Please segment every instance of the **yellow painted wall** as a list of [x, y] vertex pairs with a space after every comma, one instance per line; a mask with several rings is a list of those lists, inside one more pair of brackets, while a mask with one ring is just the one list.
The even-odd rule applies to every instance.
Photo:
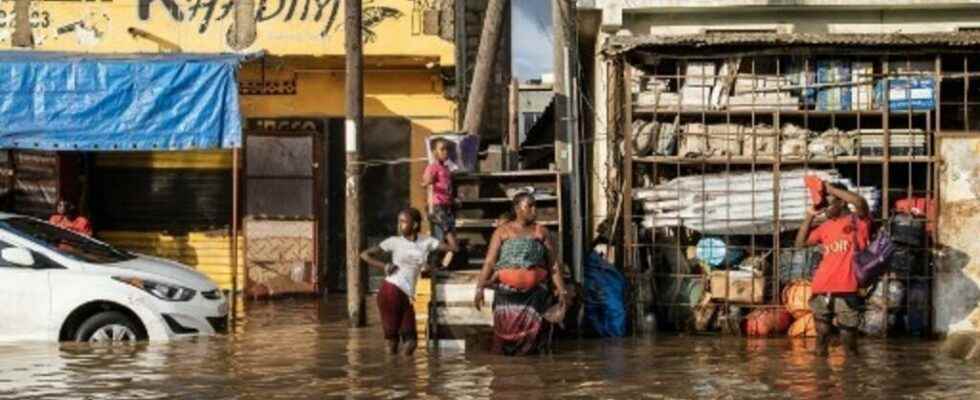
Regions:
[[428, 313], [432, 295], [431, 286], [431, 279], [420, 277], [417, 282], [416, 289], [416, 293], [413, 304], [413, 308], [416, 314], [416, 327], [418, 335], [418, 340], [423, 341], [427, 340], [429, 336], [428, 327]]
[[[424, 157], [426, 153], [425, 138], [432, 133], [454, 129], [456, 104], [443, 96], [443, 86], [436, 72], [423, 68], [395, 70], [370, 70], [365, 73], [365, 117], [401, 117], [410, 120], [412, 133], [410, 157], [414, 159]], [[344, 98], [344, 72], [325, 69], [293, 69], [287, 66], [272, 74], [267, 71], [267, 76], [288, 76], [295, 72], [297, 92], [295, 96], [242, 96], [241, 107], [243, 115], [247, 117], [293, 117], [316, 116], [344, 117], [345, 113]], [[421, 209], [425, 208], [425, 193], [416, 183], [420, 182], [425, 162], [413, 162], [411, 166], [411, 205]], [[242, 70], [242, 79], [253, 79], [258, 72], [255, 67]]]
[[[133, 232], [116, 231], [112, 232], [98, 232], [97, 236], [102, 240], [120, 248], [135, 252], [174, 260], [193, 267], [207, 275], [223, 289], [231, 289], [232, 276], [231, 261], [231, 247], [230, 238], [226, 233], [220, 234], [211, 234], [200, 232], [191, 233], [180, 236], [175, 236], [154, 232]], [[244, 265], [244, 239], [240, 239], [238, 243], [238, 286], [239, 290], [243, 289], [245, 280]]]
[[[227, 38], [234, 16], [234, 0], [106, 0], [42, 1], [31, 1], [31, 24], [36, 49], [45, 50], [110, 53], [155, 53], [160, 47], [152, 41], [131, 36], [127, 31], [132, 27], [148, 32], [180, 46], [183, 52], [205, 53], [265, 50], [274, 55], [344, 55], [344, 13], [343, 0], [255, 0], [257, 23], [254, 43], [243, 49], [231, 48]], [[421, 34], [422, 7], [426, 0], [370, 0], [364, 2], [364, 35], [366, 42], [365, 55], [389, 55], [434, 56], [444, 65], [453, 65], [453, 45], [439, 38]], [[0, 48], [11, 48], [13, 1], [2, 1], [0, 5]], [[167, 6], [167, 2], [175, 5], [176, 17]]]
[[230, 171], [232, 163], [232, 150], [215, 150], [210, 151], [164, 152], [108, 152], [99, 154], [96, 158], [96, 166], [103, 168], [143, 168], [166, 169], [226, 169]]
[[[424, 140], [430, 133], [453, 129], [456, 104], [442, 97], [442, 84], [434, 72], [424, 69], [399, 71], [370, 71], [365, 74], [365, 113], [367, 117], [402, 117], [410, 120], [412, 132], [411, 158], [425, 157]], [[241, 96], [241, 108], [244, 117], [280, 117], [327, 116], [340, 117], [344, 115], [344, 73], [324, 70], [311, 70], [297, 71], [285, 66], [278, 74], [296, 73], [297, 94], [293, 96]], [[230, 246], [226, 235], [215, 237], [200, 232], [192, 233], [185, 237], [174, 237], [154, 232], [100, 232], [100, 236], [110, 243], [137, 252], [171, 258], [194, 267], [209, 275], [224, 288], [230, 288]], [[196, 151], [183, 152], [103, 153], [97, 159], [98, 167], [143, 168], [164, 168], [231, 169], [231, 151]], [[425, 162], [414, 162], [411, 168], [411, 204], [420, 209], [425, 210], [425, 192], [415, 183], [420, 182]], [[420, 295], [416, 307], [418, 316], [426, 316], [428, 286], [419, 289]], [[249, 78], [260, 71], [244, 68], [242, 78]], [[244, 287], [244, 272], [240, 272], [240, 288]], [[267, 72], [267, 77], [275, 77], [277, 72]], [[240, 269], [244, 262], [243, 254], [239, 260]]]

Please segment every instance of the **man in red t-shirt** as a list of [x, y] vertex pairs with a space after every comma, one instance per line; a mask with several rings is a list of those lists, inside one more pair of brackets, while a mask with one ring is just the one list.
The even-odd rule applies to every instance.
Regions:
[[[858, 284], [852, 265], [855, 251], [867, 247], [869, 235], [868, 203], [864, 198], [838, 183], [822, 183], [824, 196], [820, 211], [815, 206], [808, 209], [802, 226], [797, 235], [795, 243], [796, 247], [821, 245], [823, 256], [813, 278], [810, 306], [814, 314], [817, 334], [817, 354], [828, 355], [829, 338], [835, 320], [841, 331], [841, 339], [847, 352], [851, 354], [857, 354], [857, 332], [863, 300], [857, 295]], [[811, 225], [818, 216], [827, 220], [811, 231]]]

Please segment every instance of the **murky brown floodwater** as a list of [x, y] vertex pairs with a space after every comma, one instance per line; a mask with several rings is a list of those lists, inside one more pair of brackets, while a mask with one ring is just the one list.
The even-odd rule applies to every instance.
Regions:
[[849, 359], [837, 351], [827, 360], [809, 355], [806, 341], [668, 337], [616, 340], [588, 340], [560, 342], [554, 355], [519, 358], [497, 357], [477, 351], [434, 354], [422, 349], [412, 358], [386, 356], [374, 310], [369, 328], [348, 330], [343, 299], [339, 297], [320, 307], [316, 301], [290, 299], [250, 305], [233, 336], [126, 348], [100, 348], [84, 345], [0, 344], [0, 398], [48, 398], [119, 399], [126, 398], [239, 399], [372, 398], [504, 398], [527, 399], [564, 397], [581, 398], [853, 398], [876, 399], [913, 398], [980, 398], [980, 370], [972, 363], [947, 358], [938, 352], [939, 343], [907, 340], [865, 341], [863, 359]]

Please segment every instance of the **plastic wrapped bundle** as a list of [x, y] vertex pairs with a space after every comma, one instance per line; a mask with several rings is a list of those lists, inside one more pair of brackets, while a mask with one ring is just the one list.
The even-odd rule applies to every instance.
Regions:
[[[833, 170], [793, 170], [781, 172], [778, 181], [771, 171], [685, 176], [648, 188], [634, 190], [634, 198], [642, 203], [646, 214], [642, 224], [646, 228], [655, 228], [683, 226], [706, 234], [729, 235], [772, 234], [774, 230], [785, 231], [798, 229], [810, 204], [808, 193], [803, 177], [809, 174], [815, 175], [824, 181], [840, 183], [865, 198], [874, 212], [881, 194], [876, 188], [856, 186]], [[780, 221], [778, 228], [773, 222], [778, 214]], [[775, 207], [777, 202], [776, 186], [778, 185], [778, 211]]]

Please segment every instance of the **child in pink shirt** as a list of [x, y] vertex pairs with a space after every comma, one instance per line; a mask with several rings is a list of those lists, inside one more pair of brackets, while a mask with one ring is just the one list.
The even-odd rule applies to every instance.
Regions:
[[[445, 240], [450, 248], [456, 248], [455, 221], [455, 201], [453, 190], [452, 174], [448, 167], [449, 157], [449, 143], [444, 139], [435, 139], [432, 144], [433, 155], [436, 161], [428, 165], [424, 171], [422, 181], [422, 187], [428, 189], [428, 210], [432, 236], [438, 240]], [[448, 266], [453, 256], [452, 251], [447, 253], [441, 265]]]

